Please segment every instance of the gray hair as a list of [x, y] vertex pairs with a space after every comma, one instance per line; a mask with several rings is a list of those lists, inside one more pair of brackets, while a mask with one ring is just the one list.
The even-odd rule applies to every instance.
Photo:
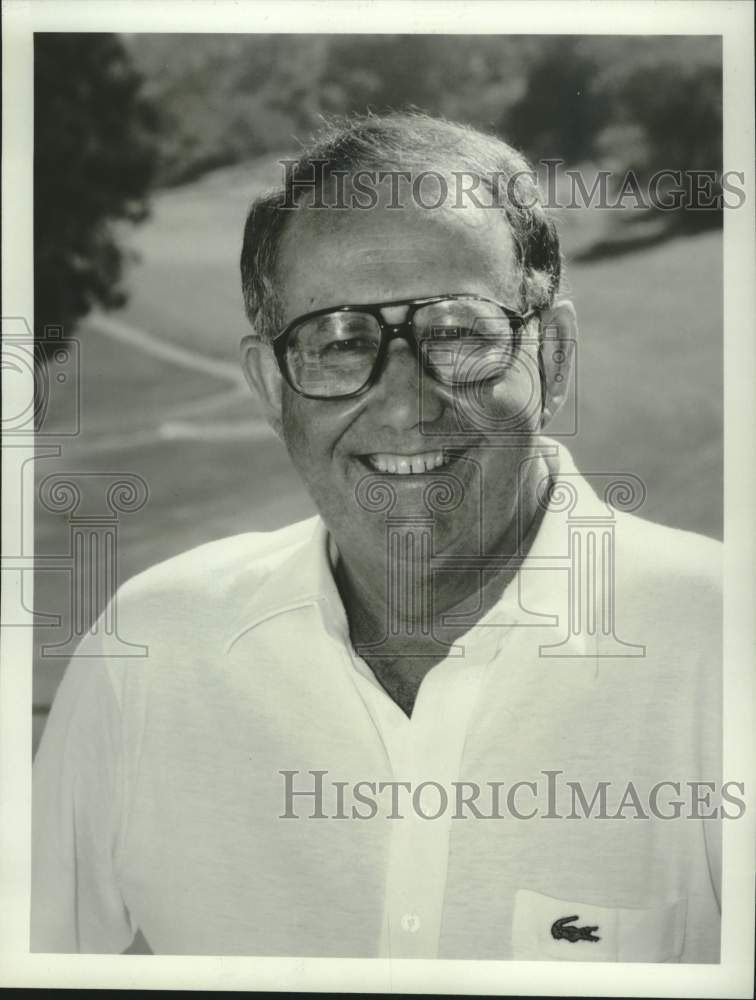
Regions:
[[241, 278], [246, 314], [259, 335], [269, 341], [283, 325], [281, 305], [276, 292], [276, 266], [282, 236], [306, 184], [312, 186], [316, 164], [318, 178], [331, 179], [338, 172], [352, 175], [359, 170], [404, 170], [421, 167], [465, 172], [480, 178], [482, 190], [490, 194], [494, 206], [505, 214], [512, 232], [517, 259], [522, 269], [520, 296], [523, 310], [546, 308], [552, 304], [560, 286], [562, 262], [556, 226], [544, 208], [533, 170], [524, 156], [498, 138], [462, 125], [410, 110], [382, 115], [361, 115], [327, 123], [288, 171], [283, 186], [255, 200], [246, 219], [241, 257]]

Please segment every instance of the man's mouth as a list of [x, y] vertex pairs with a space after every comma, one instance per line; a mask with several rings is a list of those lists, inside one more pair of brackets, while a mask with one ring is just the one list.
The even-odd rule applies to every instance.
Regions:
[[411, 454], [385, 453], [372, 453], [361, 456], [362, 462], [375, 471], [386, 474], [397, 475], [416, 475], [431, 472], [450, 464], [460, 453], [447, 450], [436, 450]]

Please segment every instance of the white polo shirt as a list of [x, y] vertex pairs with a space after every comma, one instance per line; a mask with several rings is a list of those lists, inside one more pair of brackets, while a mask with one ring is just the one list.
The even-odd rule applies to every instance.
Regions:
[[719, 961], [719, 821], [686, 816], [716, 812], [717, 797], [688, 782], [721, 782], [721, 548], [718, 543], [610, 510], [577, 473], [565, 448], [546, 442], [559, 457], [559, 479], [579, 495], [578, 506], [554, 502], [518, 575], [492, 610], [423, 679], [411, 719], [406, 717], [351, 648], [345, 614], [331, 573], [327, 533], [317, 517], [272, 533], [243, 535], [204, 545], [131, 579], [117, 594], [118, 633], [149, 650], [143, 657], [101, 657], [101, 632], [86, 639], [61, 682], [34, 766], [32, 950], [119, 953], [140, 929], [154, 953], [712, 962]]

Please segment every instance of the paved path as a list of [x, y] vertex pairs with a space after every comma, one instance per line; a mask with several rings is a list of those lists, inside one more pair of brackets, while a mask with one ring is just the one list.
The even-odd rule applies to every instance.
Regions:
[[156, 427], [117, 434], [107, 433], [87, 441], [87, 448], [93, 452], [101, 452], [116, 448], [137, 448], [160, 441], [191, 440], [239, 440], [254, 441], [269, 438], [272, 432], [265, 421], [259, 417], [231, 420], [207, 419], [212, 415], [217, 415], [249, 402], [250, 390], [239, 367], [229, 362], [212, 358], [162, 339], [147, 331], [108, 315], [96, 313], [88, 317], [85, 324], [89, 334], [104, 336], [166, 363], [202, 374], [226, 383], [225, 389], [169, 407]]
[[87, 319], [86, 325], [107, 336], [125, 343], [130, 347], [134, 347], [152, 356], [187, 369], [211, 376], [235, 386], [246, 388], [244, 377], [238, 365], [211, 358], [162, 339], [112, 316], [96, 313]]

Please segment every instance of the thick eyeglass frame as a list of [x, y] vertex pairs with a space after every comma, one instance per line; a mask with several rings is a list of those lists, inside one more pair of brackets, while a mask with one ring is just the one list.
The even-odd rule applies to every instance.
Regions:
[[[416, 299], [406, 299], [364, 304], [348, 304], [324, 308], [303, 314], [294, 319], [273, 338], [272, 346], [279, 370], [292, 389], [305, 398], [324, 400], [341, 400], [358, 396], [368, 391], [379, 379], [384, 369], [390, 342], [398, 338], [405, 339], [418, 356], [422, 354], [413, 325], [414, 314], [422, 307], [444, 301], [461, 300], [487, 302], [500, 308], [510, 322], [513, 338], [513, 354], [520, 348], [522, 327], [539, 311], [535, 309], [522, 313], [499, 301], [483, 296], [467, 293], [455, 293]], [[286, 349], [290, 335], [301, 323], [325, 315], [352, 312], [366, 313], [379, 323], [380, 339], [372, 370], [366, 381], [357, 389], [347, 393], [333, 395], [313, 394], [305, 392], [295, 385], [286, 361]], [[405, 305], [409, 307], [404, 320], [400, 324], [387, 323], [382, 314], [383, 309]], [[423, 364], [424, 370], [442, 384], [455, 385], [437, 378], [431, 365]], [[461, 382], [457, 384], [471, 384], [468, 382]]]

